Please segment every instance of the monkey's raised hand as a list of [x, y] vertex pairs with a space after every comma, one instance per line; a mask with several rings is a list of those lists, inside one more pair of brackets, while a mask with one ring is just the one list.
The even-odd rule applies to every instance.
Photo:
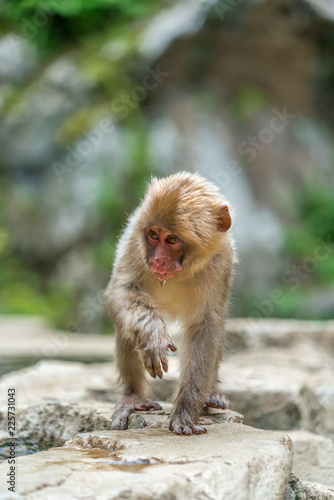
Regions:
[[161, 319], [154, 318], [154, 320], [149, 320], [145, 327], [136, 333], [136, 349], [140, 351], [143, 363], [149, 374], [155, 379], [157, 375], [161, 379], [163, 375], [163, 371], [167, 373], [168, 369], [168, 349], [175, 352], [177, 349], [167, 331], [164, 323]]

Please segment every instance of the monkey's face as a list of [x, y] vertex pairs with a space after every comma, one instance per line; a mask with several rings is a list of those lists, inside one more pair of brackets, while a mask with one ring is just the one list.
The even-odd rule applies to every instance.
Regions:
[[147, 261], [152, 271], [158, 280], [163, 283], [179, 274], [182, 270], [182, 263], [184, 255], [184, 245], [180, 238], [167, 229], [156, 226], [152, 226], [145, 229], [144, 232], [147, 249]]
[[231, 225], [231, 218], [226, 200], [219, 193], [218, 187], [206, 181], [196, 174], [180, 173], [170, 178], [160, 179], [153, 179], [147, 190], [145, 197], [140, 208], [138, 222], [138, 233], [144, 236], [143, 255], [146, 263], [151, 271], [162, 284], [172, 278], [177, 278], [181, 281], [191, 279], [199, 271], [205, 267], [215, 253], [219, 252], [225, 238], [224, 233], [228, 231]]

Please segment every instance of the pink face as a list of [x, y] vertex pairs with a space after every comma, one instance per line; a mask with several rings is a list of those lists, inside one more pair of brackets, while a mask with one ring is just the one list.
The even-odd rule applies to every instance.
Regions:
[[184, 252], [184, 248], [183, 244], [178, 237], [167, 230], [157, 226], [153, 226], [146, 229], [145, 233], [148, 244], [148, 261], [154, 274], [160, 282], [164, 282], [176, 276], [182, 269], [181, 261]]

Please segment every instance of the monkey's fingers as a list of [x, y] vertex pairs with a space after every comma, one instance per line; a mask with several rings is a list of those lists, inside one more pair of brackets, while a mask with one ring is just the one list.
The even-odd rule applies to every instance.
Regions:
[[115, 410], [112, 416], [111, 428], [114, 430], [124, 430], [128, 428], [128, 421], [130, 414], [135, 410], [129, 405], [118, 405]]
[[162, 408], [160, 404], [150, 400], [146, 400], [141, 403], [134, 406], [135, 410], [138, 411], [144, 411], [157, 410], [161, 410]]
[[167, 358], [163, 357], [162, 359], [161, 357], [161, 361], [162, 367], [165, 373], [169, 372], [168, 371], [168, 363]]
[[147, 348], [146, 348], [141, 351], [141, 355], [144, 366], [147, 372], [149, 373], [152, 378], [156, 378], [156, 374], [152, 357], [152, 351]]
[[174, 352], [178, 349], [177, 348], [171, 341], [169, 344], [168, 342], [167, 348], [168, 348], [173, 352]]
[[207, 430], [204, 426], [200, 425], [189, 416], [187, 412], [183, 412], [175, 414], [175, 409], [170, 416], [170, 420], [169, 429], [179, 435], [183, 435], [202, 434], [207, 432]]
[[229, 401], [225, 395], [219, 392], [213, 392], [210, 397], [206, 403], [207, 406], [215, 408], [226, 409], [229, 407]]
[[174, 432], [179, 435], [183, 435], [181, 434], [187, 435], [191, 435], [193, 434], [191, 428], [187, 426], [176, 426]]
[[207, 430], [204, 426], [196, 424], [186, 425], [178, 423], [175, 424], [170, 426], [170, 430], [174, 432], [179, 435], [187, 435], [187, 436], [195, 434], [202, 434], [207, 432]]
[[154, 355], [153, 362], [153, 368], [156, 374], [161, 379], [163, 375], [163, 372], [161, 367], [161, 363], [160, 359], [158, 355]]
[[154, 370], [153, 364], [151, 358], [144, 363], [145, 364], [145, 368], [152, 378], [156, 378], [156, 374]]

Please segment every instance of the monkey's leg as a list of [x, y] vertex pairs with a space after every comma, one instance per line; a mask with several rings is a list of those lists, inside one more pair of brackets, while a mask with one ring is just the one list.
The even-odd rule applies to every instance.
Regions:
[[111, 429], [127, 430], [129, 415], [135, 411], [141, 411], [158, 410], [162, 407], [157, 403], [145, 398], [146, 388], [147, 384], [146, 380], [144, 367], [138, 351], [134, 350], [133, 345], [127, 340], [121, 338], [121, 335], [117, 335], [116, 339], [117, 353], [117, 363], [119, 368], [121, 380], [124, 382], [124, 394], [120, 401], [116, 405], [112, 418]]
[[219, 390], [219, 380], [218, 376], [219, 366], [223, 355], [224, 347], [224, 336], [221, 339], [220, 349], [218, 350], [216, 364], [215, 368], [216, 380], [215, 384], [213, 388], [210, 396], [205, 403], [207, 406], [220, 409], [227, 409], [229, 406], [229, 401], [227, 397]]
[[217, 334], [217, 325], [209, 318], [205, 318], [199, 329], [197, 325], [189, 328], [185, 333], [182, 352], [180, 386], [173, 410], [170, 416], [170, 430], [178, 434], [192, 435], [193, 434], [201, 434], [207, 432], [205, 427], [199, 425], [198, 420], [200, 411], [204, 405], [210, 398], [212, 389], [216, 381], [216, 372], [217, 358], [220, 354], [220, 349], [219, 334]]

